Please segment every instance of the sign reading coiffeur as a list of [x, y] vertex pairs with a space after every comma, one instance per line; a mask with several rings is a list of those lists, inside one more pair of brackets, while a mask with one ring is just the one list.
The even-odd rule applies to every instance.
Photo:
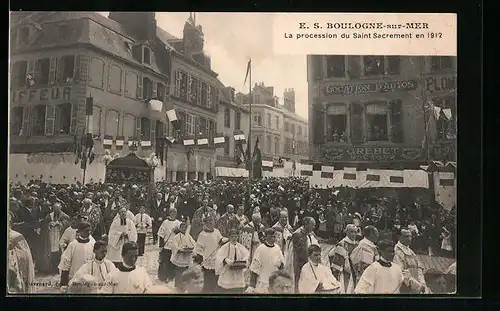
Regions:
[[331, 95], [349, 95], [362, 94], [382, 92], [390, 92], [400, 90], [413, 90], [417, 88], [418, 84], [418, 80], [405, 80], [403, 81], [388, 81], [373, 83], [350, 84], [342, 85], [328, 85], [324, 87], [324, 93], [326, 96]]

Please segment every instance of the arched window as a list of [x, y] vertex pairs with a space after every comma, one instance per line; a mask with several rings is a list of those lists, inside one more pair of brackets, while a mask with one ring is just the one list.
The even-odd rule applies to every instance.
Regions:
[[55, 123], [56, 125], [54, 134], [66, 134], [66, 135], [70, 134], [71, 118], [71, 104], [69, 103], [64, 103], [56, 106], [56, 110]]
[[104, 87], [104, 70], [105, 66], [104, 61], [98, 58], [92, 58], [91, 60], [89, 77], [89, 81], [90, 85], [95, 87], [102, 88]]
[[118, 132], [119, 126], [119, 112], [115, 110], [108, 110], [107, 113], [105, 121], [105, 134], [108, 135], [115, 137], [118, 136], [119, 130]]
[[130, 137], [135, 137], [135, 125], [136, 127], [135, 120], [135, 116], [131, 114], [127, 113], [124, 115], [123, 132], [123, 136], [128, 139]]

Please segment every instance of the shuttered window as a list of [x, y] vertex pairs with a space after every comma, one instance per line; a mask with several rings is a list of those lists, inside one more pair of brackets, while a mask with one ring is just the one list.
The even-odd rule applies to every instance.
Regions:
[[351, 116], [351, 137], [352, 143], [357, 144], [362, 143], [363, 141], [363, 106], [359, 103], [351, 103], [350, 112]]

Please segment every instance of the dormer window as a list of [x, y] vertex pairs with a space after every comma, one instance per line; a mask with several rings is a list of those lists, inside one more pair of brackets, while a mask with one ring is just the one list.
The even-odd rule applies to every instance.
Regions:
[[17, 35], [18, 33], [17, 42], [18, 40], [18, 45], [22, 45], [29, 44], [30, 38], [30, 27], [26, 26], [19, 29]]
[[150, 65], [151, 63], [151, 51], [149, 47], [145, 46], [143, 46], [143, 58], [142, 60], [144, 64], [146, 64]]

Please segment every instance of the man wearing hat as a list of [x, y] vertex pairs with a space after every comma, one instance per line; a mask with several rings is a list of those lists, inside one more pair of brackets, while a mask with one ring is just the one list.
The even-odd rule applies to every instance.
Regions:
[[394, 263], [398, 264], [402, 269], [406, 278], [401, 288], [401, 293], [408, 294], [412, 293], [415, 294], [423, 293], [425, 290], [425, 280], [423, 270], [423, 266], [414, 251], [410, 247], [412, 239], [412, 234], [410, 230], [406, 229], [402, 229], [399, 236], [399, 240], [395, 247], [395, 252]]
[[278, 270], [282, 270], [284, 267], [285, 259], [279, 246], [275, 244], [276, 238], [275, 229], [269, 228], [264, 231], [265, 239], [264, 243], [258, 246], [252, 259], [249, 270], [251, 271], [249, 285], [247, 292], [267, 293], [269, 289], [269, 279], [272, 274]]
[[357, 227], [352, 224], [348, 224], [345, 229], [346, 236], [330, 251], [329, 255], [330, 264], [333, 274], [340, 282], [340, 292], [350, 294], [354, 288], [353, 287], [356, 282], [352, 264], [350, 256], [352, 252], [356, 247], [358, 243], [356, 240]]
[[77, 235], [76, 239], [69, 244], [61, 256], [61, 260], [58, 267], [61, 272], [61, 286], [66, 287], [78, 269], [89, 260], [91, 260], [93, 256], [93, 247], [95, 242], [94, 238], [90, 235], [91, 229], [90, 223], [86, 221], [81, 221], [78, 226]]

